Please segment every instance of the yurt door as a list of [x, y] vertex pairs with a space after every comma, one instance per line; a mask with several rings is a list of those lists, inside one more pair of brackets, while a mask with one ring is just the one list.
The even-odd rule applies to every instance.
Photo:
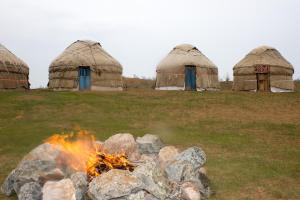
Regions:
[[80, 67], [79, 70], [79, 89], [82, 90], [89, 90], [90, 88], [90, 68], [88, 67]]
[[196, 90], [196, 67], [194, 66], [185, 66], [185, 90], [191, 91], [192, 90]]
[[269, 74], [267, 73], [258, 73], [257, 76], [257, 90], [260, 91], [270, 91]]

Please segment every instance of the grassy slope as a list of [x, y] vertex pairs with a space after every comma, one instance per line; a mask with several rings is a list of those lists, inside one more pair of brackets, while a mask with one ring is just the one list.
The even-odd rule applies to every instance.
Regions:
[[[26, 153], [52, 134], [79, 128], [88, 130], [97, 135], [98, 139], [104, 139], [117, 132], [127, 132], [137, 135], [151, 133], [160, 135], [166, 143], [183, 147], [195, 145], [201, 146], [206, 152], [208, 156], [207, 168], [216, 195], [211, 199], [300, 199], [300, 171], [300, 93], [280, 94], [265, 94], [224, 92], [208, 93], [178, 92], [160, 92], [150, 91], [130, 91], [115, 93], [111, 92], [99, 93], [62, 92], [39, 91], [21, 92], [0, 92], [0, 184]], [[6, 199], [3, 195], [0, 199]]]

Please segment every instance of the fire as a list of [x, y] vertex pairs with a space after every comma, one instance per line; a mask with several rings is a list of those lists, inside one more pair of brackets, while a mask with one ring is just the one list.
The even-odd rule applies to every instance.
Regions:
[[57, 146], [61, 150], [62, 154], [58, 158], [57, 162], [62, 165], [70, 168], [75, 171], [83, 171], [87, 173], [89, 180], [97, 176], [101, 175], [101, 173], [106, 172], [112, 169], [120, 169], [133, 171], [134, 167], [127, 158], [127, 157], [124, 153], [114, 154], [110, 154], [106, 153], [104, 149], [100, 145], [96, 143], [95, 137], [86, 131], [79, 131], [78, 133], [62, 134], [56, 134], [47, 139], [45, 142]]

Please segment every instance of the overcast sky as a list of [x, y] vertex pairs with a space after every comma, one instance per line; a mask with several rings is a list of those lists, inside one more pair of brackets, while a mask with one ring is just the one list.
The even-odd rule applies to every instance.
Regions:
[[30, 81], [33, 88], [47, 85], [48, 79], [48, 68], [51, 61], [61, 53], [68, 45], [79, 39], [88, 39], [97, 41], [114, 57], [123, 65], [123, 75], [128, 76], [138, 75], [136, 76], [155, 77], [156, 64], [175, 46], [182, 43], [189, 43], [194, 45], [216, 64], [219, 69], [219, 78], [224, 79], [227, 74], [232, 78], [232, 66], [254, 48], [261, 45], [275, 46], [294, 66], [295, 70], [294, 78], [300, 78], [300, 0], [295, 0], [0, 0], [0, 42], [22, 59], [30, 66]]

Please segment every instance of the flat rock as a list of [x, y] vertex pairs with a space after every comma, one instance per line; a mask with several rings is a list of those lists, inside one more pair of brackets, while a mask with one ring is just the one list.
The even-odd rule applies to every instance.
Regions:
[[130, 160], [134, 161], [139, 160], [140, 156], [140, 154], [138, 150], [138, 145], [132, 135], [127, 133], [120, 133], [115, 135], [114, 135], [109, 138], [103, 143], [103, 147], [107, 152], [112, 154], [119, 153], [125, 153], [128, 157]]
[[71, 180], [69, 179], [63, 179], [63, 180], [55, 182], [56, 181], [50, 181], [46, 182], [42, 190], [43, 196], [43, 200], [76, 200], [76, 195], [74, 186]]
[[88, 196], [93, 200], [98, 200], [121, 199], [128, 199], [131, 194], [134, 194], [140, 191], [145, 187], [143, 183], [136, 177], [130, 172], [126, 170], [121, 170], [113, 169], [101, 175], [93, 179], [91, 183], [89, 185], [88, 192]]
[[155, 135], [147, 134], [142, 137], [138, 137], [136, 141], [138, 145], [139, 149], [139, 152], [142, 154], [157, 154], [164, 145], [163, 144], [159, 137]]
[[42, 189], [40, 185], [38, 183], [34, 182], [29, 182], [31, 183], [27, 183], [22, 186], [18, 194], [18, 199], [21, 200], [41, 200], [42, 198]]

